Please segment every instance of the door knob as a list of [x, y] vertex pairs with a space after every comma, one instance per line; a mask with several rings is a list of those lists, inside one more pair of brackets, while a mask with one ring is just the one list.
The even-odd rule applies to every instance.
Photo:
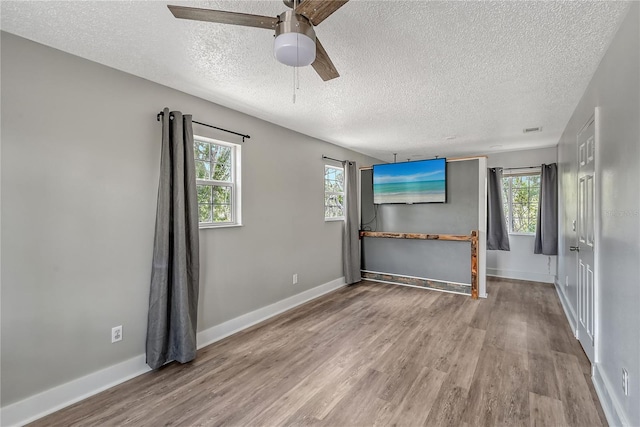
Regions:
[[570, 251], [574, 251], [579, 252], [580, 250], [579, 246], [570, 246]]

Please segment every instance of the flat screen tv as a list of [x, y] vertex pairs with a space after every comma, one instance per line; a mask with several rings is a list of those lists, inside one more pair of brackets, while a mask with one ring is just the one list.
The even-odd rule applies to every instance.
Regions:
[[446, 203], [446, 158], [373, 165], [373, 188], [374, 204], [385, 204]]

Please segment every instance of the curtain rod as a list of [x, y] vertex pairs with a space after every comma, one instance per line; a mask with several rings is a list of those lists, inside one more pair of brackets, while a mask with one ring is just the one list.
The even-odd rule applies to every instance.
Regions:
[[512, 170], [529, 169], [537, 169], [542, 167], [540, 166], [527, 166], [525, 167], [519, 167], [503, 168], [503, 170]]
[[[208, 124], [193, 120], [192, 119], [192, 123], [194, 123], [208, 127], [225, 132], [240, 136], [241, 136], [244, 143], [245, 139], [250, 139], [250, 135], [243, 134], [225, 129]], [[160, 117], [164, 115], [164, 111], [162, 111], [157, 114], [157, 121], [160, 121]], [[170, 119], [173, 119], [173, 116], [171, 114]]]
[[338, 162], [344, 163], [346, 162], [345, 160], [341, 160], [333, 158], [323, 155], [322, 158], [325, 159], [332, 160]]

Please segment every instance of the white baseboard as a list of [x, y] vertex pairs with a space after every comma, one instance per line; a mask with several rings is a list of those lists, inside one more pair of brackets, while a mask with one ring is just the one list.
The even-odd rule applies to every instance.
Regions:
[[[630, 426], [628, 419], [621, 406], [612, 392], [613, 386], [604, 373], [601, 368], [601, 364], [597, 363], [594, 365], [592, 380], [593, 384], [606, 417], [607, 421], [610, 426]], [[556, 280], [554, 284], [564, 311], [575, 337], [577, 337], [577, 317], [564, 292], [562, 285]]]
[[486, 268], [487, 276], [499, 277], [504, 278], [520, 280], [531, 281], [546, 283], [554, 283], [555, 275], [543, 273], [530, 272], [513, 270], [507, 270], [491, 268]]
[[142, 374], [151, 370], [146, 363], [145, 355], [143, 354], [55, 387], [4, 407], [0, 408], [0, 426], [21, 426], [36, 420], [61, 409]]
[[610, 426], [622, 426], [626, 427], [630, 425], [624, 411], [615, 397], [615, 395], [610, 391], [613, 390], [612, 386], [606, 375], [602, 372], [600, 364], [596, 364], [595, 367], [592, 379], [596, 393], [597, 394], [607, 421]]
[[272, 317], [339, 288], [345, 286], [344, 276], [332, 281], [292, 296], [265, 307], [256, 310], [240, 316], [200, 332], [197, 337], [199, 349]]
[[[151, 370], [146, 363], [146, 356], [142, 354], [122, 362], [29, 397], [21, 401], [0, 408], [0, 426], [20, 426], [36, 420], [61, 409], [147, 372]], [[265, 307], [258, 309], [197, 333], [198, 350], [233, 334], [344, 286], [344, 277], [342, 277], [292, 296]]]
[[575, 337], [577, 337], [577, 317], [574, 309], [569, 302], [564, 292], [562, 285], [556, 280], [554, 280], [554, 284], [562, 306], [571, 328]]

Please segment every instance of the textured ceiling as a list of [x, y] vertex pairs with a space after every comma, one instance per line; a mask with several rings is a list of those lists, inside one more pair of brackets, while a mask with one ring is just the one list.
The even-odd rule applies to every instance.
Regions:
[[[176, 4], [274, 16], [287, 9], [281, 1], [200, 1], [196, 2], [136, 1], [2, 1], [1, 29], [209, 100], [283, 126], [382, 159], [391, 160], [395, 151], [401, 159], [488, 153], [555, 145], [629, 6], [623, 2], [452, 2], [352, 0], [315, 29], [342, 77], [324, 83], [309, 66], [299, 70], [300, 87], [293, 104], [293, 69], [278, 63], [272, 53], [273, 36], [270, 30], [174, 19], [165, 4]], [[524, 135], [523, 128], [542, 126], [543, 132]]]

